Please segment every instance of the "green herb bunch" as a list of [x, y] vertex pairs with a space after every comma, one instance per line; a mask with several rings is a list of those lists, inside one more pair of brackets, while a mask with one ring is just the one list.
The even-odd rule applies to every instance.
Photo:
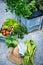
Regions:
[[5, 20], [3, 27], [2, 25], [2, 29], [5, 29], [7, 31], [8, 28], [10, 32], [10, 28], [12, 28], [11, 35], [17, 36], [19, 38], [23, 38], [25, 33], [26, 35], [28, 32], [27, 33], [27, 28], [23, 25], [20, 24], [19, 21], [18, 21], [14, 19], [6, 19], [6, 22]]
[[34, 65], [34, 55], [36, 50], [36, 46], [33, 40], [26, 40], [25, 43], [27, 47], [27, 50], [23, 59], [23, 65]]
[[16, 37], [11, 35], [7, 35], [6, 37], [5, 35], [5, 42], [8, 47], [16, 47], [19, 43]]
[[35, 0], [30, 0], [32, 1], [28, 0], [6, 0], [6, 2], [7, 6], [6, 11], [10, 10], [11, 12], [15, 12], [18, 16], [29, 17], [31, 16], [34, 11], [37, 11], [36, 4]]

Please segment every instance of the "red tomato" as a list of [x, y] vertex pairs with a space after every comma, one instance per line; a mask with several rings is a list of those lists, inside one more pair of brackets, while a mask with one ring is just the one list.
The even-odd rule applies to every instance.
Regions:
[[4, 36], [6, 36], [6, 34], [4, 33], [1, 34]]
[[10, 34], [10, 32], [8, 31], [6, 31], [6, 35]]
[[5, 33], [5, 31], [6, 30], [2, 29], [2, 32]]

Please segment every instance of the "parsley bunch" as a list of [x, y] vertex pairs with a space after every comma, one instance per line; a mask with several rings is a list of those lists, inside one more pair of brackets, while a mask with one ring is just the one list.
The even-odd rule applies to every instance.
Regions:
[[35, 0], [30, 0], [32, 1], [28, 0], [30, 1], [26, 0], [6, 0], [6, 2], [7, 6], [6, 11], [10, 10], [11, 12], [15, 12], [18, 16], [29, 17], [31, 16], [33, 12], [37, 10], [36, 5], [36, 4]]

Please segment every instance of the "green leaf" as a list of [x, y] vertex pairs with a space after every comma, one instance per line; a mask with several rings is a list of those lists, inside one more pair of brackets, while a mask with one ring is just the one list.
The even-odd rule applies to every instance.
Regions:
[[8, 47], [16, 47], [18, 44], [19, 43], [15, 36], [9, 35], [8, 35], [4, 38], [6, 39], [5, 42]]
[[23, 65], [33, 65], [34, 63], [34, 56], [36, 49], [36, 45], [34, 41], [32, 40], [26, 40], [24, 43], [26, 44], [27, 48], [26, 52], [24, 56], [23, 61], [24, 62]]
[[0, 32], [1, 33], [2, 33], [1, 29]]
[[12, 12], [15, 11], [15, 12], [18, 16], [29, 17], [33, 14], [32, 13], [36, 11], [37, 10], [36, 5], [36, 1], [34, 0], [12, 0], [10, 1], [6, 0], [7, 8], [8, 9]]

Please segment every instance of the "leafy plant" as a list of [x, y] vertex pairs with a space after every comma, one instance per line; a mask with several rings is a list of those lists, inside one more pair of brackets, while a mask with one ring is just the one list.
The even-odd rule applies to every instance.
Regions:
[[6, 11], [10, 10], [11, 12], [15, 12], [18, 16], [29, 17], [31, 16], [34, 11], [37, 11], [36, 5], [34, 4], [36, 4], [35, 0], [30, 0], [32, 1], [28, 0], [6, 0], [6, 2], [7, 6]]
[[19, 38], [23, 38], [25, 33], [26, 35], [28, 32], [27, 33], [27, 28], [19, 23], [17, 20], [13, 19], [6, 19], [6, 21], [5, 21], [3, 26], [2, 27], [2, 33], [4, 36], [3, 31], [5, 34], [5, 36], [9, 34], [11, 34], [15, 36], [15, 35]]
[[19, 43], [16, 37], [11, 35], [7, 35], [6, 37], [5, 35], [5, 40], [6, 38], [5, 42], [8, 47], [16, 47], [18, 44]]
[[39, 4], [43, 6], [43, 0], [38, 0]]
[[39, 8], [43, 10], [43, 0], [38, 0]]
[[33, 40], [26, 40], [25, 43], [27, 47], [27, 50], [23, 59], [23, 65], [33, 65], [34, 63], [34, 55], [36, 50], [36, 46]]
[[11, 28], [15, 28], [13, 27], [20, 24], [17, 20], [8, 18], [8, 20], [7, 18], [2, 27], [4, 29]]

